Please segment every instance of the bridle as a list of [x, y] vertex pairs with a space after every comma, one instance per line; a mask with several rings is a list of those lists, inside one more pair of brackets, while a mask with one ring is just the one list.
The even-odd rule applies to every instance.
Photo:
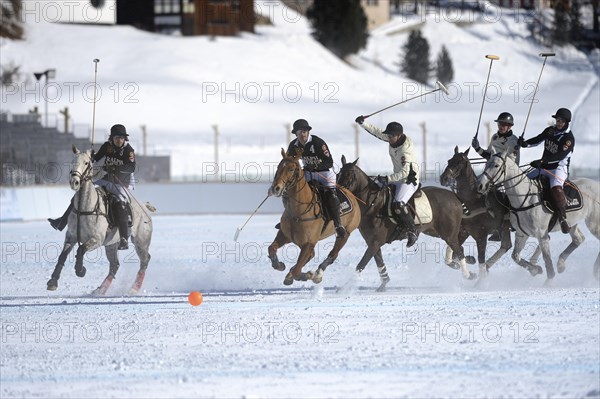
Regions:
[[[92, 171], [92, 160], [90, 155], [89, 157], [89, 161], [86, 167], [83, 171], [84, 172], [80, 172], [76, 170], [71, 170], [70, 175], [72, 177], [78, 177], [80, 181], [80, 182], [84, 182], [88, 180], [91, 180], [92, 176], [91, 169]], [[87, 153], [80, 153], [86, 156], [88, 156]]]
[[[299, 164], [295, 161], [288, 160], [284, 160], [285, 164], [290, 163], [294, 164], [294, 171], [291, 178], [289, 178], [283, 182], [282, 196], [285, 194], [289, 187], [293, 186], [297, 184], [300, 178], [300, 169]], [[275, 179], [277, 180], [277, 175], [276, 173]], [[284, 167], [283, 165], [281, 169], [285, 168]]]

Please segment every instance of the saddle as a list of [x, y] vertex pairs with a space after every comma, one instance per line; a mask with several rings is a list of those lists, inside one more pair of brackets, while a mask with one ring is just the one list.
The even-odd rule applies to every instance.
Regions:
[[[430, 223], [432, 220], [432, 210], [428, 199], [426, 193], [422, 191], [422, 187], [420, 183], [417, 190], [409, 200], [407, 205], [409, 210], [413, 217], [415, 224], [417, 225]], [[384, 208], [384, 216], [390, 219], [395, 224], [397, 224], [396, 220], [393, 215], [392, 205], [396, 190], [396, 186], [392, 185], [389, 185], [385, 188], [390, 191]]]
[[[322, 185], [314, 183], [312, 181], [308, 183], [317, 197], [317, 201], [320, 205], [322, 218], [327, 222], [333, 219], [329, 214], [328, 207], [324, 203], [324, 195], [325, 189]], [[336, 193], [340, 203], [340, 217], [352, 212], [353, 206], [347, 195], [343, 191], [336, 187]]]
[[[96, 187], [97, 192], [99, 196], [102, 200], [107, 210], [106, 217], [109, 225], [108, 227], [110, 231], [118, 225], [116, 218], [116, 215], [114, 211], [115, 205], [118, 202], [115, 197], [108, 192], [104, 187], [100, 186], [101, 187]], [[130, 204], [126, 204], [126, 209], [128, 217], [128, 227], [132, 227], [133, 216]]]
[[[568, 212], [577, 211], [583, 207], [583, 197], [578, 187], [571, 181], [567, 179], [564, 183], [563, 189], [566, 199], [566, 204], [565, 211]], [[549, 183], [549, 179], [545, 176], [541, 176], [539, 180], [542, 187], [542, 203], [545, 209], [554, 214], [556, 211], [553, 204], [552, 197], [551, 188]]]

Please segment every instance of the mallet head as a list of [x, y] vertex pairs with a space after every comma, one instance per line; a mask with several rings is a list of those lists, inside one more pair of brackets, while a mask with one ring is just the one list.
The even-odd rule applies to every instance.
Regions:
[[499, 60], [500, 58], [499, 56], [490, 54], [488, 55], [487, 55], [484, 57], [492, 60]]
[[94, 63], [98, 63], [100, 60], [96, 58], [96, 59], [93, 60]]
[[440, 81], [436, 81], [436, 84], [439, 90], [443, 91], [446, 95], [449, 95], [449, 91], [448, 90]]
[[553, 53], [540, 53], [539, 56], [542, 57], [549, 57], [554, 56], [557, 54]]

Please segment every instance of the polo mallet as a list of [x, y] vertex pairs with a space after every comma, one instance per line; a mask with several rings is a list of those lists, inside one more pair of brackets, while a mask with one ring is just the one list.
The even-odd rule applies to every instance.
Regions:
[[494, 60], [500, 60], [499, 56], [489, 54], [491, 55], [485, 55], [485, 58], [490, 59], [490, 64], [484, 90], [483, 99], [480, 111], [476, 134], [473, 138], [477, 138], [480, 126], [480, 123], [484, 106], [485, 102], [488, 85], [491, 72], [492, 66]]
[[94, 78], [94, 88], [93, 109], [92, 127], [91, 140], [91, 146], [93, 150], [94, 141], [95, 121], [96, 99], [96, 89], [97, 71], [97, 67], [100, 60], [96, 58], [93, 61], [95, 65]]
[[544, 57], [544, 61], [537, 81], [534, 91], [532, 99], [526, 119], [521, 137], [522, 139], [524, 136], [528, 121], [535, 99], [535, 95], [536, 95], [539, 84], [545, 64], [547, 60], [547, 57], [555, 56], [555, 53], [540, 53], [539, 55], [540, 57]]
[[242, 226], [241, 228], [237, 228], [233, 239], [236, 243], [239, 236], [239, 235], [243, 229], [250, 220], [257, 212], [259, 209], [265, 202], [269, 197], [269, 195], [267, 195], [267, 196], [259, 205], [250, 216]]
[[377, 111], [367, 115], [363, 115], [361, 118], [366, 119], [372, 116], [388, 109], [415, 99], [435, 92], [440, 90], [443, 91], [446, 95], [450, 95], [448, 90], [441, 82], [437, 81], [436, 80], [436, 85], [438, 88], [422, 94], [402, 101], [389, 106]]

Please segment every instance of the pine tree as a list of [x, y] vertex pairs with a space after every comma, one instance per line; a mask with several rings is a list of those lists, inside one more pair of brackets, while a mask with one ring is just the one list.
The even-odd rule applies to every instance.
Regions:
[[438, 55], [436, 68], [437, 74], [437, 78], [441, 83], [446, 84], [451, 82], [454, 74], [452, 61], [446, 48], [443, 44], [440, 52]]
[[355, 53], [366, 45], [368, 36], [367, 27], [367, 19], [359, 0], [340, 0], [336, 1], [326, 0], [315, 0], [307, 12], [307, 16], [313, 27], [313, 37], [318, 41], [339, 57], [343, 58], [348, 55]]
[[582, 37], [582, 28], [580, 8], [580, 0], [572, 0], [571, 7], [569, 11], [570, 27], [570, 35], [571, 42], [578, 42]]
[[404, 58], [400, 61], [401, 72], [405, 73], [407, 77], [421, 83], [427, 83], [431, 71], [429, 57], [429, 43], [422, 35], [420, 30], [413, 30], [409, 35], [407, 42], [403, 46]]
[[568, 12], [568, 0], [560, 0], [555, 3], [554, 8], [554, 20], [553, 35], [554, 43], [559, 45], [563, 45], [569, 42], [570, 36], [570, 24]]
[[0, 6], [0, 17], [1, 21], [0, 28], [0, 37], [3, 37], [11, 39], [22, 39], [24, 31], [21, 19], [22, 1], [20, 0], [2, 0]]

